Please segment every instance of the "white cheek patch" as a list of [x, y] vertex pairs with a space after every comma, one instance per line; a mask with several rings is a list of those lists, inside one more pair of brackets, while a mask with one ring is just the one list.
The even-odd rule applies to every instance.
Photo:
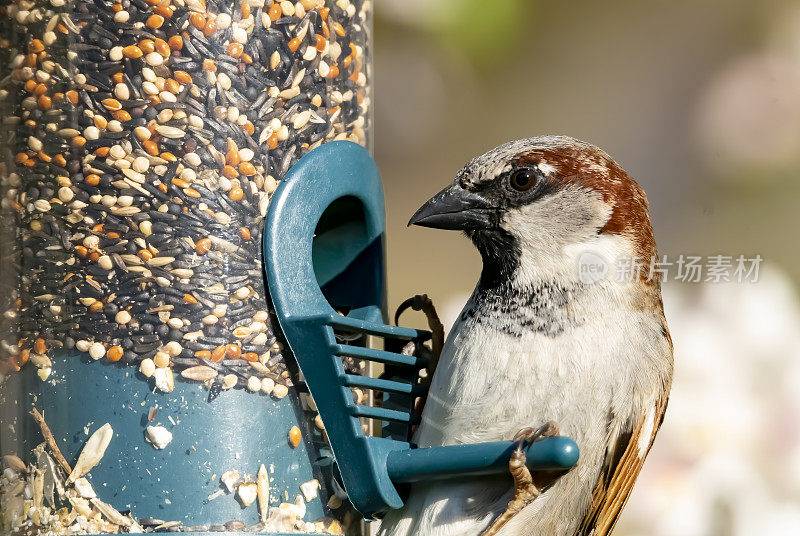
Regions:
[[583, 255], [587, 253], [592, 253], [607, 262], [610, 267], [616, 266], [627, 258], [632, 258], [633, 250], [630, 244], [626, 239], [619, 235], [599, 234], [589, 240], [567, 245], [564, 249], [565, 254], [568, 259], [576, 261]]
[[536, 202], [509, 211], [503, 216], [502, 227], [515, 237], [520, 250], [519, 270], [516, 276], [521, 282], [532, 283], [540, 279], [576, 280], [578, 276], [578, 256], [585, 251], [603, 251], [603, 258], [615, 256], [619, 246], [615, 243], [605, 243], [605, 236], [596, 235], [596, 225], [602, 221], [605, 214], [605, 205], [596, 204], [592, 193], [584, 190], [573, 189], [562, 191], [545, 197]]
[[583, 283], [592, 284], [600, 282], [614, 283], [614, 287], [620, 289], [634, 282], [634, 277], [626, 276], [624, 270], [625, 266], [629, 266], [634, 254], [633, 246], [624, 236], [600, 234], [590, 240], [568, 245], [564, 249], [566, 262], [573, 270], [574, 275]]

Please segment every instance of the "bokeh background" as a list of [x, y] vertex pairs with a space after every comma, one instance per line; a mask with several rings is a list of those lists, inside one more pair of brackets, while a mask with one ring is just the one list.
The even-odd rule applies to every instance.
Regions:
[[388, 200], [390, 305], [421, 291], [432, 296], [449, 326], [471, 292], [480, 270], [479, 257], [465, 238], [449, 232], [404, 227], [418, 205], [444, 186], [470, 158], [511, 139], [540, 134], [566, 134], [595, 143], [609, 152], [647, 191], [660, 252], [669, 255], [762, 255], [757, 283], [665, 283], [664, 301], [675, 344], [676, 374], [667, 420], [615, 534], [669, 536], [782, 535], [800, 532], [800, 249], [798, 245], [800, 188], [800, 3], [780, 0], [674, 0], [670, 2], [490, 0], [380, 0], [375, 2], [375, 156], [382, 170]]

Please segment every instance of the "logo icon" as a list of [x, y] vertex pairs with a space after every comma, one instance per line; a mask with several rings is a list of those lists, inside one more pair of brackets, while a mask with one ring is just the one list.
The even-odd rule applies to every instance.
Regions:
[[585, 284], [593, 284], [606, 278], [610, 269], [609, 262], [601, 255], [592, 251], [585, 251], [578, 256], [577, 265], [578, 275], [579, 281]]

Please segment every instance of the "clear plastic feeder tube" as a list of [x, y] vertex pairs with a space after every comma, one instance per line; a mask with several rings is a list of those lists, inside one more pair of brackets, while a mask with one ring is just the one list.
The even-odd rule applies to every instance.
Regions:
[[0, 313], [0, 448], [4, 469], [0, 478], [0, 532], [31, 535], [188, 531], [343, 534], [359, 520], [343, 505], [342, 489], [332, 482], [332, 462], [312, 400], [296, 391], [294, 363], [284, 358], [280, 333], [264, 286], [260, 239], [271, 196], [288, 169], [309, 150], [334, 139], [371, 146], [371, 2], [367, 0], [3, 0], [0, 6]]

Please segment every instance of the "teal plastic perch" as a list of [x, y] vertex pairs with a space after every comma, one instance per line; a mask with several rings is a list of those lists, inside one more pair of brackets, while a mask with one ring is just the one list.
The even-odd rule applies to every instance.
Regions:
[[[448, 478], [459, 478], [492, 475], [508, 473], [508, 461], [516, 445], [509, 441], [410, 449], [392, 452], [387, 460], [387, 469], [390, 479], [397, 484]], [[569, 469], [577, 463], [579, 455], [577, 447], [572, 439], [561, 437], [549, 437], [531, 444], [527, 451], [527, 464], [530, 469], [539, 471], [550, 470], [555, 471]]]
[[[414, 449], [410, 441], [412, 427], [421, 418], [414, 410], [414, 398], [425, 395], [425, 388], [419, 381], [419, 371], [426, 366], [425, 359], [401, 354], [399, 348], [409, 341], [424, 342], [430, 338], [430, 332], [386, 325], [384, 315], [384, 240], [385, 224], [383, 191], [377, 167], [367, 151], [355, 143], [342, 141], [327, 143], [309, 152], [293, 166], [271, 199], [264, 236], [263, 251], [266, 278], [279, 323], [322, 418], [350, 502], [367, 518], [378, 517], [389, 509], [404, 505], [397, 485], [424, 480], [508, 474], [508, 461], [514, 447], [511, 441]], [[578, 461], [578, 447], [571, 438], [553, 437], [532, 443], [526, 454], [531, 470], [566, 470]], [[377, 379], [347, 373], [341, 359], [347, 356], [388, 365], [393, 372], [390, 379]], [[359, 387], [384, 393], [383, 407], [355, 404], [350, 388]], [[372, 419], [387, 437], [372, 437], [363, 433], [360, 419]], [[386, 350], [376, 350], [359, 344], [362, 335], [372, 335], [384, 339]]]

